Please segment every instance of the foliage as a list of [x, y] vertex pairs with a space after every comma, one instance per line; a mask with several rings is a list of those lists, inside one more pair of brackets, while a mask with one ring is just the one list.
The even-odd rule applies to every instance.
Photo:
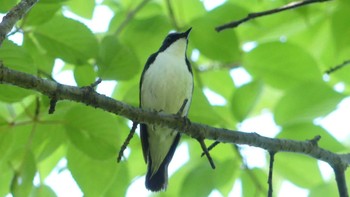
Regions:
[[[143, 64], [151, 53], [157, 50], [166, 34], [171, 30], [184, 30], [192, 26], [188, 55], [195, 51], [199, 52], [199, 58], [192, 58], [195, 81], [194, 96], [189, 118], [193, 121], [225, 128], [234, 128], [245, 120], [260, 115], [263, 109], [273, 113], [275, 122], [282, 128], [277, 137], [302, 140], [309, 139], [316, 135], [322, 135], [320, 146], [333, 151], [342, 152], [348, 148], [348, 144], [337, 141], [325, 129], [314, 123], [315, 118], [324, 117], [335, 109], [340, 101], [350, 93], [350, 72], [348, 67], [331, 74], [329, 80], [323, 79], [324, 71], [350, 58], [350, 26], [345, 24], [350, 17], [350, 1], [333, 1], [312, 5], [256, 19], [238, 27], [217, 33], [214, 28], [229, 21], [240, 19], [249, 13], [282, 6], [286, 1], [228, 1], [212, 10], [206, 10], [202, 2], [198, 0], [171, 1], [174, 17], [169, 12], [167, 1], [150, 1], [134, 15], [130, 14], [142, 1], [120, 0], [105, 0], [99, 5], [92, 0], [69, 1], [61, 0], [40, 0], [17, 25], [24, 42], [18, 45], [9, 39], [0, 47], [0, 58], [6, 66], [45, 78], [52, 73], [55, 60], [59, 57], [65, 64], [64, 69], [73, 71], [76, 83], [80, 86], [91, 84], [99, 77], [105, 80], [114, 80], [118, 82], [112, 97], [138, 107], [138, 84]], [[134, 178], [144, 175], [146, 170], [137, 134], [132, 141], [128, 158], [120, 164], [116, 163], [117, 152], [129, 131], [129, 120], [75, 103], [59, 102], [53, 115], [48, 114], [49, 99], [35, 92], [0, 84], [0, 197], [12, 192], [15, 196], [56, 196], [53, 190], [45, 184], [45, 179], [62, 158], [66, 158], [68, 169], [84, 194], [88, 196], [123, 196]], [[265, 196], [267, 189], [267, 168], [248, 168], [236, 148], [230, 145], [220, 145], [211, 152], [218, 170], [212, 171], [204, 159], [199, 159], [200, 147], [194, 140], [184, 137], [182, 142], [188, 144], [190, 151], [190, 160], [171, 177], [168, 192], [153, 195], [182, 196], [207, 196], [215, 189], [226, 197], [237, 180], [241, 180], [243, 196]], [[306, 157], [289, 153], [278, 153], [276, 157], [275, 186], [274, 190], [278, 191], [281, 181], [287, 179], [298, 186], [309, 190], [311, 196], [320, 196], [320, 187], [324, 196], [334, 196], [334, 182], [322, 178], [317, 161]], [[81, 22], [66, 16], [67, 10], [85, 19], [91, 19], [96, 6], [106, 6], [114, 12], [107, 32], [95, 33]], [[243, 86], [231, 80], [230, 73], [244, 68], [252, 78]], [[220, 106], [211, 104], [204, 92], [207, 88], [225, 99], [225, 104]], [[13, 0], [1, 0], [0, 12], [5, 13], [17, 2]], [[339, 94], [333, 87], [336, 83], [343, 83], [346, 89]], [[32, 185], [35, 174], [39, 174], [40, 182], [37, 186]], [[243, 50], [248, 43], [254, 46], [251, 50]]]

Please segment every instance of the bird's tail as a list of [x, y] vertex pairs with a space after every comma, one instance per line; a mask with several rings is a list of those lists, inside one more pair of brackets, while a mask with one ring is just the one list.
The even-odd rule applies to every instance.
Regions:
[[151, 190], [153, 192], [157, 192], [166, 189], [168, 181], [168, 162], [164, 161], [162, 163], [158, 170], [152, 175], [151, 164], [152, 166], [152, 162], [153, 161], [149, 160], [148, 165], [148, 169], [147, 171], [145, 184], [147, 189]]

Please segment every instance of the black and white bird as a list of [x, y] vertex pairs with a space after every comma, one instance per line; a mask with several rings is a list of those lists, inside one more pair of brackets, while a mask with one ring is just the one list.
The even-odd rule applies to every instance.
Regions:
[[[188, 38], [191, 28], [186, 31], [181, 33], [172, 33], [168, 34], [158, 51], [149, 57], [143, 70], [140, 82], [140, 108], [156, 111], [160, 111], [172, 114], [178, 113], [186, 98], [188, 100], [182, 112], [181, 116], [187, 116], [191, 101], [193, 90], [193, 77], [190, 63], [187, 58], [186, 53], [188, 42]], [[167, 189], [168, 175], [168, 166], [174, 154], [175, 150], [180, 138], [180, 133], [164, 126], [141, 124], [140, 132], [144, 159], [148, 165], [145, 183], [147, 189], [154, 191], [160, 191]]]

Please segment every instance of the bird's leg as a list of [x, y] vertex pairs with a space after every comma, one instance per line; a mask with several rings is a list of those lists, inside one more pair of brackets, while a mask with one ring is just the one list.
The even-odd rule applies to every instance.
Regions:
[[138, 124], [137, 122], [133, 122], [133, 124], [129, 134], [122, 145], [118, 155], [117, 162], [119, 163], [121, 160], [122, 159], [124, 150], [125, 150], [133, 136], [134, 136], [135, 132], [136, 129]]
[[183, 129], [187, 127], [186, 126], [191, 124], [190, 120], [187, 117], [187, 115], [183, 116], [182, 115], [186, 105], [188, 101], [187, 97], [183, 102], [183, 103], [178, 112], [175, 114], [177, 118], [182, 120], [182, 124], [181, 125], [180, 130], [185, 130]]

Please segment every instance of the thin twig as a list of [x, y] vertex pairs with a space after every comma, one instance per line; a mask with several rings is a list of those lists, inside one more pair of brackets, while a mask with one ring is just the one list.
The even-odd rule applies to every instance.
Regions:
[[347, 189], [347, 187], [345, 175], [345, 169], [347, 169], [342, 166], [332, 166], [332, 167], [334, 171], [338, 188], [339, 196], [342, 197], [349, 197]]
[[124, 150], [126, 149], [129, 143], [133, 137], [135, 133], [136, 127], [137, 129], [138, 124], [137, 122], [133, 122], [132, 128], [131, 129], [121, 148], [118, 155], [117, 162], [119, 163], [121, 160], [122, 159]]
[[115, 33], [117, 35], [119, 35], [121, 32], [129, 22], [133, 19], [137, 12], [141, 10], [149, 1], [150, 0], [144, 0], [139, 3], [141, 4], [139, 4], [134, 8], [136, 9], [134, 9], [129, 12], [128, 13], [125, 19], [121, 23], [117, 29]]
[[26, 13], [38, 0], [23, 0], [20, 2], [14, 7], [4, 16], [2, 21], [0, 24], [0, 46], [8, 33], [9, 33], [19, 19], [20, 20]]
[[207, 148], [206, 147], [205, 142], [204, 144], [204, 139], [202, 138], [197, 138], [197, 139], [200, 144], [203, 151], [207, 157], [208, 160], [213, 170], [214, 169], [216, 168], [213, 160], [209, 153]]
[[[210, 151], [220, 143], [219, 141], [216, 141], [210, 145], [207, 150], [208, 150], [208, 153]], [[205, 154], [205, 153], [204, 151], [201, 155], [202, 158]]]
[[279, 8], [277, 8], [265, 11], [252, 13], [249, 13], [246, 17], [239, 20], [233, 21], [217, 27], [214, 29], [218, 32], [222, 31], [222, 30], [230, 28], [234, 28], [245, 22], [249, 21], [256, 18], [264, 16], [273, 14], [287, 10], [303, 6], [314, 3], [330, 1], [331, 0], [304, 0], [306, 1], [302, 1], [292, 2]]
[[268, 197], [272, 197], [273, 191], [273, 180], [272, 182], [273, 176], [273, 168], [274, 160], [275, 152], [271, 151], [269, 152], [270, 158], [269, 170], [268, 183]]
[[174, 29], [178, 31], [179, 29], [179, 27], [176, 21], [175, 15], [171, 4], [170, 0], [166, 0], [166, 6], [167, 6], [171, 21], [173, 25], [173, 27], [176, 28]]
[[330, 70], [325, 71], [325, 73], [329, 75], [330, 74], [346, 66], [350, 64], [350, 60], [347, 60], [343, 62], [343, 63], [329, 69]]

